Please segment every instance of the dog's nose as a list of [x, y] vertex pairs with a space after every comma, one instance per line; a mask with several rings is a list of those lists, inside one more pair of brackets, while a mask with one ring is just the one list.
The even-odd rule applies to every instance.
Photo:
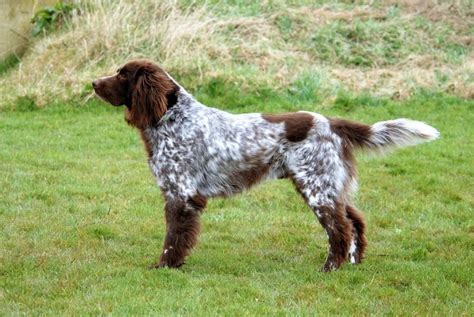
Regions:
[[96, 80], [95, 79], [92, 83], [93, 88], [96, 89], [98, 84], [98, 81]]

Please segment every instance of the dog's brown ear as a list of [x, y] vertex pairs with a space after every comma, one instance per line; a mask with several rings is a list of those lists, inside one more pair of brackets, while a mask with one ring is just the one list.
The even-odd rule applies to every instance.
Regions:
[[168, 95], [175, 94], [178, 88], [176, 84], [172, 81], [162, 69], [151, 63], [147, 63], [139, 66], [134, 75], [134, 82], [131, 86], [131, 108], [127, 120], [132, 125], [139, 128], [143, 128], [154, 125], [160, 120], [168, 108]]

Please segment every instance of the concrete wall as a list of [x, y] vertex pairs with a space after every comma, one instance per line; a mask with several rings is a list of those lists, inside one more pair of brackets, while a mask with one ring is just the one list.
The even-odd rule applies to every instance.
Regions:
[[40, 8], [46, 5], [53, 5], [59, 1], [55, 0], [0, 0], [0, 61], [11, 53], [20, 54], [24, 51], [29, 40], [32, 26], [30, 21], [36, 11]]

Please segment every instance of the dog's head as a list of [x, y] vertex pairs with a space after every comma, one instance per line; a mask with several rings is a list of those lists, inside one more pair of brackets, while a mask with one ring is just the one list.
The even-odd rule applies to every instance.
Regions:
[[125, 105], [127, 108], [126, 118], [128, 123], [139, 128], [144, 128], [156, 124], [164, 114], [176, 101], [176, 94], [180, 87], [158, 66], [152, 62], [147, 60], [133, 60], [118, 69], [116, 74], [108, 77], [103, 77], [93, 81], [92, 85], [97, 95], [109, 103], [115, 106]]

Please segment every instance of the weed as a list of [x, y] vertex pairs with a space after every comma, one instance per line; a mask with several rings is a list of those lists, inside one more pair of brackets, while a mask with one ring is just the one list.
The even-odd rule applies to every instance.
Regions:
[[21, 112], [28, 112], [35, 111], [39, 109], [37, 104], [33, 97], [29, 96], [21, 96], [16, 99], [15, 106], [14, 110]]
[[32, 31], [31, 32], [33, 37], [43, 35], [53, 30], [61, 27], [73, 14], [77, 12], [77, 7], [72, 3], [66, 3], [61, 1], [57, 3], [52, 7], [47, 6], [37, 11], [31, 21], [33, 25]]
[[294, 82], [289, 91], [298, 101], [307, 102], [320, 102], [320, 95], [322, 87], [324, 87], [323, 81], [325, 80], [320, 73], [310, 71], [308, 72], [303, 72]]
[[20, 58], [15, 54], [11, 54], [6, 57], [0, 63], [0, 76], [1, 76], [7, 72], [9, 70], [13, 68], [20, 62]]

